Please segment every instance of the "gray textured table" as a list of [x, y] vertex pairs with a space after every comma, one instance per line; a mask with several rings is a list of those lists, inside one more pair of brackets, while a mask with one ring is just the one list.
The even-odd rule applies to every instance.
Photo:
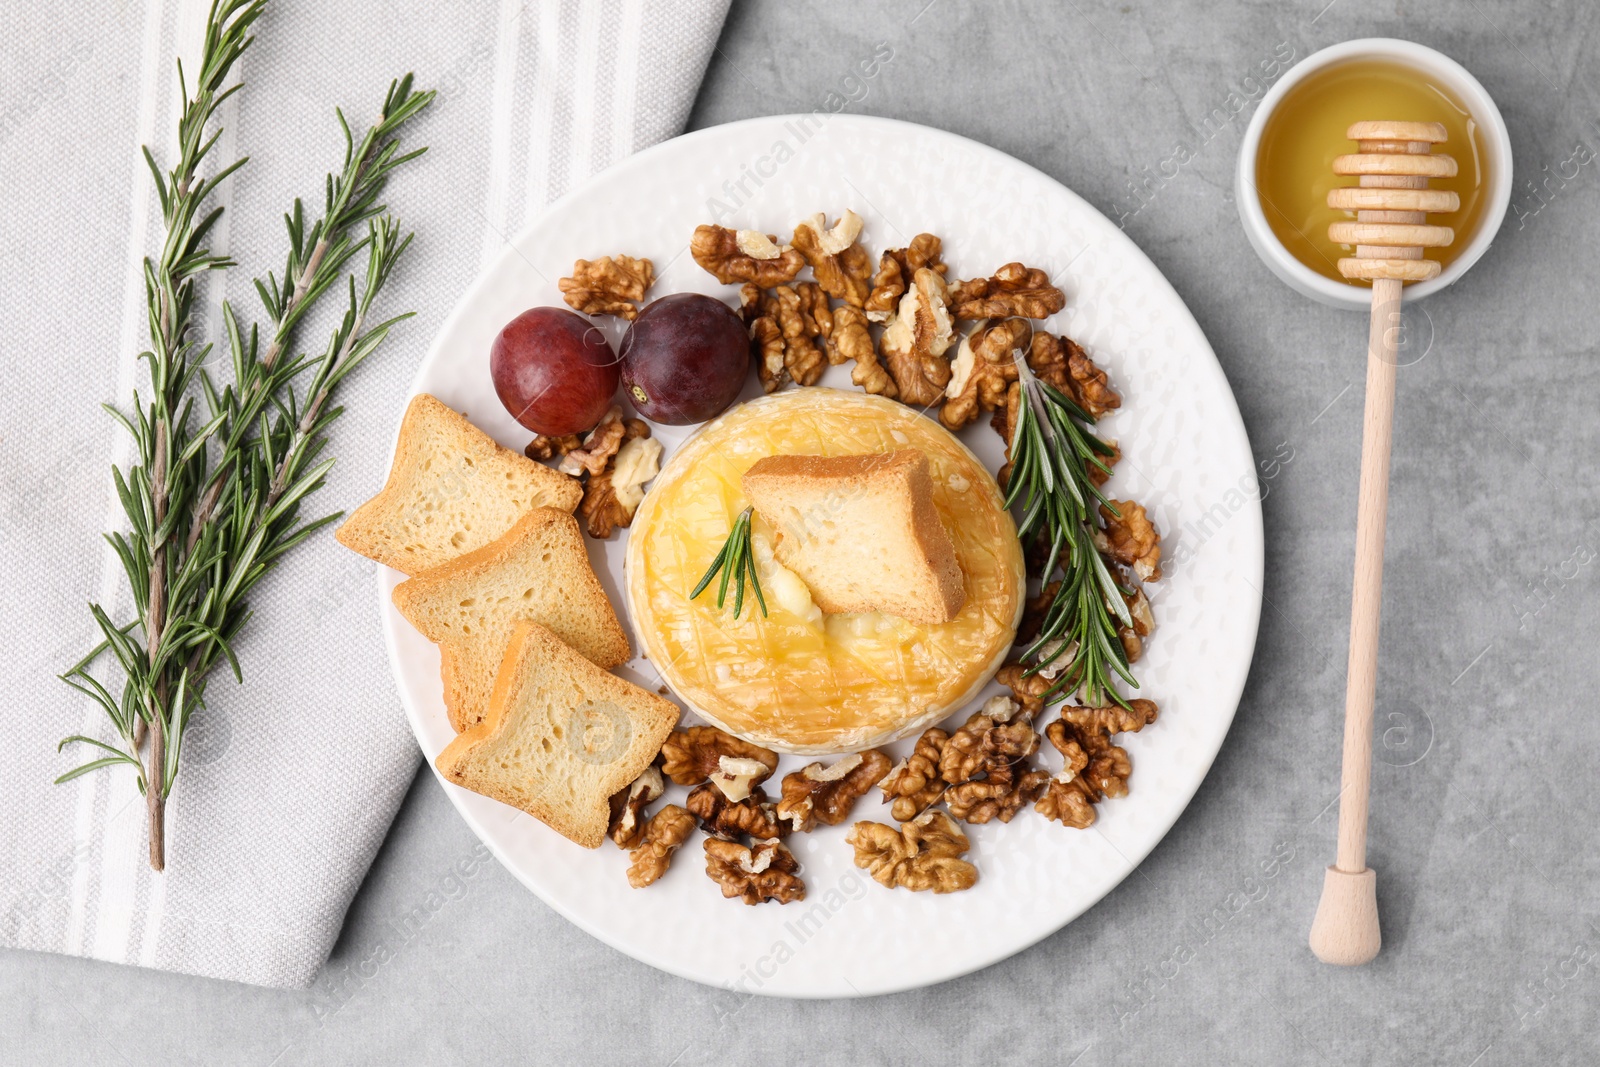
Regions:
[[[50, 956], [0, 953], [0, 1062], [291, 1064], [532, 1061], [629, 1063], [1038, 1061], [1084, 1064], [1152, 1062], [1508, 1064], [1593, 1061], [1600, 1019], [1596, 750], [1596, 488], [1590, 470], [1599, 434], [1593, 288], [1600, 242], [1594, 166], [1567, 163], [1600, 140], [1594, 10], [1579, 4], [1441, 3], [972, 3], [918, 0], [873, 6], [769, 2], [735, 7], [690, 125], [822, 107], [855, 56], [889, 40], [896, 56], [850, 109], [937, 125], [994, 145], [1040, 167], [1125, 224], [1193, 309], [1234, 385], [1257, 455], [1269, 465], [1267, 599], [1253, 672], [1228, 743], [1185, 817], [1134, 875], [1077, 923], [1009, 961], [934, 989], [865, 1001], [805, 1003], [746, 998], [671, 978], [610, 950], [560, 919], [483, 855], [428, 773], [420, 774], [318, 986], [307, 992], [277, 992]], [[1284, 45], [1302, 56], [1331, 42], [1366, 35], [1404, 36], [1445, 50], [1473, 71], [1502, 105], [1518, 162], [1513, 212], [1489, 256], [1417, 317], [1427, 354], [1399, 375], [1371, 857], [1379, 872], [1386, 948], [1374, 965], [1348, 972], [1317, 965], [1303, 943], [1333, 839], [1359, 430], [1362, 320], [1304, 302], [1274, 281], [1246, 246], [1231, 198], [1233, 155], [1254, 100], [1248, 74]], [[363, 45], [437, 79], [461, 59], [409, 14]], [[73, 109], [116, 100], [126, 79], [108, 46], [92, 55], [68, 95]], [[442, 164], [421, 177], [438, 199], [411, 222], [422, 231], [468, 217]], [[302, 71], [312, 100], [349, 89], [313, 50], [276, 68]], [[1141, 201], [1132, 192], [1183, 141], [1195, 158]], [[464, 288], [476, 266], [472, 255], [443, 259], [428, 284]], [[434, 123], [435, 151], [482, 153], [474, 132]], [[423, 322], [396, 360], [414, 363], [437, 322]], [[1201, 123], [1233, 95], [1244, 106], [1233, 121]], [[134, 30], [108, 18], [95, 40], [113, 43]], [[5, 73], [10, 92], [41, 77], [26, 69]], [[488, 91], [469, 69], [457, 92]], [[464, 2], [449, 17], [486, 18]], [[86, 196], [84, 212], [116, 208]]]

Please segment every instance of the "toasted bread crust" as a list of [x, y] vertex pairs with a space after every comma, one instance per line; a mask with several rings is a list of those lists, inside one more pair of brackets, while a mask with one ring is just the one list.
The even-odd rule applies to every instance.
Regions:
[[920, 456], [925, 467], [926, 459], [917, 449], [901, 449], [891, 452], [838, 456], [784, 454], [765, 457], [752, 464], [744, 478], [799, 479], [836, 482], [848, 485], [865, 485], [872, 476], [897, 473], [915, 466]]
[[[437, 447], [465, 459], [470, 469], [501, 471], [528, 484], [534, 497], [528, 506], [549, 505], [571, 513], [583, 496], [578, 481], [503, 447], [437, 398], [425, 393], [412, 397], [403, 420], [384, 489], [357, 508], [334, 533], [337, 541], [344, 546], [413, 577], [502, 535], [511, 523], [499, 527], [491, 523], [474, 529], [461, 545], [454, 544], [444, 528], [424, 529], [428, 524], [411, 511], [407, 496], [424, 495], [435, 501], [445, 494], [438, 473], [427, 469], [428, 456]], [[421, 543], [403, 548], [395, 543], [394, 531], [399, 527]], [[474, 486], [463, 495], [490, 492], [484, 486]]]
[[912, 490], [912, 535], [926, 558], [937, 587], [938, 605], [918, 622], [941, 623], [954, 618], [965, 602], [964, 580], [952, 541], [944, 527], [933, 502], [931, 479], [926, 457], [917, 451], [915, 464], [907, 471]]
[[[547, 539], [556, 546], [547, 571], [536, 576], [514, 571], [524, 579], [539, 578], [542, 591], [560, 590], [561, 604], [538, 600], [529, 604], [522, 618], [540, 622], [599, 667], [608, 669], [626, 662], [632, 655], [627, 635], [588, 560], [586, 545], [574, 517], [556, 508], [535, 508], [497, 540], [395, 586], [391, 597], [397, 609], [427, 638], [439, 644], [444, 698], [451, 725], [459, 732], [478, 724], [492, 699], [492, 673], [499, 666], [502, 650], [481, 646], [490, 634], [462, 636], [439, 617], [441, 605], [501, 580], [499, 574], [517, 566], [519, 552], [530, 539]], [[580, 619], [588, 624], [581, 630], [575, 625]]]
[[[434, 763], [441, 775], [456, 784], [521, 809], [585, 848], [599, 848], [609, 821], [609, 797], [632, 782], [649, 765], [680, 716], [679, 707], [593, 665], [540, 624], [524, 621], [517, 625], [497, 675], [489, 707], [482, 721], [457, 736], [439, 755]], [[540, 699], [524, 691], [536, 675], [551, 674], [588, 700], [604, 700], [626, 711], [633, 730], [625, 750], [614, 759], [600, 763], [585, 761], [581, 796], [563, 792], [550, 782], [524, 781], [517, 784], [530, 787], [518, 792], [502, 779], [503, 771], [484, 762], [487, 747], [520, 716], [537, 711], [528, 702]], [[569, 746], [564, 738], [544, 747], [549, 755], [540, 769], [550, 775], [572, 759]]]

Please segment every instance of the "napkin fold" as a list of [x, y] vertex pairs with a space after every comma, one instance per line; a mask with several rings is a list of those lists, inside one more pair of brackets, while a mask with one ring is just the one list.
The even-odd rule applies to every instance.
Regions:
[[[102, 713], [54, 678], [96, 642], [85, 601], [99, 601], [120, 619], [132, 615], [123, 577], [99, 534], [121, 526], [108, 466], [128, 457], [97, 405], [111, 399], [126, 407], [144, 372], [134, 357], [147, 342], [139, 261], [159, 248], [161, 220], [136, 145], [170, 145], [178, 105], [174, 58], [193, 71], [207, 0], [125, 0], [110, 19], [91, 1], [19, 15], [0, 50], [7, 71], [43, 71], [6, 108], [0, 128], [0, 183], [11, 205], [0, 223], [1, 315], [14, 353], [0, 400], [0, 567], [6, 577], [5, 744], [0, 746], [0, 946], [54, 952], [283, 988], [309, 985], [332, 949], [348, 908], [415, 774], [419, 756], [394, 689], [380, 632], [372, 565], [338, 548], [326, 530], [293, 552], [252, 598], [253, 617], [238, 644], [246, 684], [219, 676], [186, 734], [182, 771], [168, 807], [166, 873], [147, 868], [143, 801], [125, 769], [100, 770], [58, 787], [52, 779], [89, 757], [54, 747], [67, 734], [109, 735]], [[313, 85], [293, 84], [290, 41], [316, 38], [378, 96], [389, 77], [414, 64], [425, 88], [429, 66], [408, 56], [349, 44], [376, 34], [427, 42], [442, 115], [410, 138], [431, 148], [419, 166], [450, 166], [470, 179], [457, 190], [474, 257], [486, 259], [536, 210], [621, 157], [681, 131], [727, 10], [727, 0], [502, 0], [475, 25], [423, 4], [409, 18], [438, 24], [394, 30], [395, 8], [378, 0], [319, 7], [273, 2], [242, 65], [247, 85], [222, 118], [244, 152], [268, 124], [320, 121], [333, 104]], [[360, 370], [345, 387], [346, 414], [332, 434], [341, 465], [313, 508], [349, 508], [381, 484], [393, 421], [427, 337], [414, 331]], [[212, 243], [247, 255], [226, 285], [237, 306], [248, 304], [248, 271], [264, 271], [283, 243], [277, 221], [236, 221]], [[335, 161], [307, 145], [302, 155], [250, 165], [239, 178], [271, 187], [251, 197], [284, 206]], [[436, 327], [460, 293], [408, 289], [405, 308]], [[22, 270], [62, 245], [95, 252], [94, 270], [55, 263]], [[410, 267], [460, 241], [462, 233], [419, 233]], [[401, 170], [388, 197], [401, 216], [418, 186]], [[215, 335], [218, 285], [208, 315]]]

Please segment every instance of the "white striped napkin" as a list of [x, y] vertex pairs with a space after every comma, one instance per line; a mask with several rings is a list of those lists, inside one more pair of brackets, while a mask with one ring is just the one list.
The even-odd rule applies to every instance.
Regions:
[[[159, 247], [160, 215], [137, 146], [170, 147], [177, 102], [174, 56], [196, 56], [207, 0], [125, 0], [110, 19], [94, 0], [72, 0], [17, 13], [0, 45], [12, 95], [0, 99], [0, 182], [9, 204], [0, 217], [0, 316], [18, 360], [0, 397], [0, 555], [10, 600], [0, 680], [8, 699], [0, 761], [0, 947], [58, 952], [272, 986], [304, 986], [314, 979], [415, 772], [418, 758], [389, 676], [375, 608], [371, 567], [320, 536], [297, 550], [251, 601], [256, 614], [240, 643], [246, 686], [217, 680], [186, 741], [183, 769], [168, 812], [168, 872], [156, 876], [145, 864], [143, 806], [129, 774], [102, 770], [60, 787], [50, 782], [84, 757], [54, 750], [67, 733], [106, 734], [98, 712], [53, 678], [94, 643], [86, 600], [129, 614], [121, 573], [98, 535], [120, 524], [108, 470], [129, 451], [96, 406], [105, 399], [126, 404], [143, 372], [134, 357], [146, 342], [140, 261]], [[386, 311], [419, 311], [350, 383], [332, 449], [341, 462], [316, 508], [350, 508], [383, 479], [391, 424], [427, 339], [481, 263], [542, 206], [618, 159], [682, 129], [729, 0], [500, 0], [475, 19], [422, 4], [402, 19], [386, 0], [310, 6], [271, 0], [242, 68], [248, 87], [227, 105], [218, 157], [256, 156], [221, 201], [236, 203], [211, 244], [247, 260], [230, 274], [225, 295], [255, 316], [247, 278], [276, 265], [283, 246], [278, 214], [336, 164], [328, 138], [303, 134], [341, 104], [362, 124], [390, 78], [411, 68], [441, 96], [410, 137], [431, 151], [396, 177], [388, 200], [418, 237]], [[214, 333], [223, 286], [208, 294]], [[70, 311], [56, 286], [72, 288]]]

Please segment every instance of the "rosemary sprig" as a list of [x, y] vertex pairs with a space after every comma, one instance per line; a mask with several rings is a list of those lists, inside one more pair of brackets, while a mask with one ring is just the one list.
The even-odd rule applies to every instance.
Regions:
[[[103, 706], [125, 744], [125, 750], [79, 734], [62, 742], [82, 741], [109, 753], [62, 776], [62, 781], [95, 768], [126, 762], [137, 768], [139, 789], [146, 795], [151, 825], [151, 863], [159, 868], [164, 799], [175, 771], [179, 745], [166, 743], [178, 733], [171, 709], [186, 706], [190, 695], [188, 675], [168, 672], [172, 634], [169, 585], [173, 531], [193, 499], [196, 467], [204, 464], [207, 439], [218, 429], [215, 420], [191, 433], [192, 396], [188, 393], [204, 357], [187, 338], [198, 276], [227, 267], [232, 261], [209, 253], [202, 242], [220, 215], [220, 208], [201, 216], [203, 206], [219, 183], [245, 162], [241, 158], [206, 179], [199, 172], [221, 132], [205, 137], [215, 110], [239, 87], [223, 88], [234, 63], [253, 42], [248, 30], [262, 10], [262, 0], [217, 0], [208, 21], [200, 72], [192, 97], [179, 64], [180, 95], [184, 101], [178, 124], [179, 159], [164, 178], [147, 147], [144, 153], [156, 185], [167, 235], [158, 261], [144, 261], [151, 349], [142, 355], [150, 371], [150, 400], [145, 405], [135, 393], [133, 419], [107, 407], [137, 441], [140, 462], [127, 473], [113, 470], [118, 496], [134, 530], [108, 535], [131, 583], [143, 641], [139, 645], [96, 604], [90, 611], [128, 679], [119, 702], [83, 666], [63, 677]], [[149, 725], [157, 724], [145, 762], [141, 762], [140, 742]]]
[[[326, 432], [343, 408], [327, 406], [339, 382], [375, 351], [402, 316], [368, 326], [369, 310], [410, 241], [377, 200], [389, 171], [420, 153], [398, 154], [396, 129], [432, 101], [433, 93], [413, 93], [409, 76], [391, 85], [381, 116], [357, 145], [340, 113], [347, 146], [342, 171], [328, 176], [324, 215], [307, 229], [299, 201], [285, 218], [290, 246], [282, 287], [274, 274], [256, 285], [269, 317], [270, 341], [262, 353], [257, 328], [243, 328], [230, 303], [223, 306], [233, 379], [220, 389], [204, 365], [211, 349], [189, 340], [197, 277], [233, 263], [208, 251], [203, 241], [222, 208], [201, 215], [208, 197], [243, 158], [202, 179], [201, 170], [221, 131], [206, 134], [218, 105], [240, 87], [223, 88], [233, 65], [254, 40], [248, 33], [266, 0], [212, 0], [198, 82], [191, 97], [180, 66], [179, 162], [164, 176], [148, 149], [145, 153], [162, 207], [167, 236], [159, 261], [145, 261], [151, 349], [142, 355], [151, 376], [149, 400], [135, 396], [131, 414], [106, 407], [137, 444], [139, 463], [112, 473], [130, 528], [107, 535], [132, 585], [136, 618], [119, 624], [97, 603], [89, 606], [105, 640], [61, 677], [104, 709], [122, 744], [76, 734], [60, 744], [85, 743], [106, 753], [56, 779], [60, 783], [101, 767], [130, 764], [147, 802], [151, 867], [164, 868], [164, 806], [178, 772], [184, 728], [204, 697], [209, 672], [223, 659], [242, 681], [232, 642], [251, 615], [245, 597], [283, 555], [338, 515], [303, 521], [298, 508], [322, 483], [333, 461], [322, 457]], [[366, 262], [361, 285], [349, 274], [347, 310], [321, 355], [289, 356], [296, 326], [363, 250]], [[124, 678], [117, 697], [91, 671], [94, 662], [110, 650]], [[204, 421], [195, 426], [196, 393], [207, 405]]]
[[730, 579], [735, 586], [734, 619], [738, 618], [742, 612], [747, 576], [763, 617], [768, 613], [753, 557], [751, 541], [752, 507], [747, 507], [740, 513], [721, 549], [690, 595], [691, 601], [706, 590], [719, 573], [721, 574], [716, 603], [719, 610], [724, 606]]
[[1128, 704], [1112, 683], [1113, 675], [1137, 689], [1117, 630], [1133, 624], [1119, 584], [1095, 545], [1094, 533], [1100, 528], [1095, 506], [1101, 503], [1116, 514], [1115, 508], [1089, 476], [1091, 466], [1109, 474], [1105, 459], [1115, 451], [1092, 432], [1095, 419], [1054, 386], [1035, 377], [1018, 348], [1014, 353], [1022, 395], [1010, 450], [1011, 465], [1006, 506], [1022, 501], [1023, 515], [1017, 530], [1024, 543], [1042, 537], [1051, 547], [1041, 576], [1047, 583], [1059, 564], [1062, 582], [1044, 617], [1039, 634], [1023, 653], [1027, 677], [1047, 669], [1060, 672], [1045, 696], [1046, 701], [1076, 693], [1091, 705]]
[[[410, 74], [391, 86], [377, 122], [356, 146], [342, 111], [335, 111], [346, 144], [341, 173], [327, 175], [324, 214], [306, 228], [302, 202], [297, 198], [284, 220], [289, 242], [282, 282], [270, 271], [265, 281], [257, 279], [254, 284], [270, 321], [271, 338], [264, 353], [256, 359], [257, 335], [253, 328], [248, 341], [249, 359], [234, 361], [235, 385], [212, 405], [226, 412], [223, 460], [214, 471], [190, 529], [187, 544], [191, 551], [205, 524], [210, 520], [228, 472], [227, 458], [234, 454], [233, 446], [253, 431], [272, 397], [304, 368], [296, 364], [280, 365], [280, 359], [305, 313], [339, 278], [347, 263], [361, 252], [367, 241], [355, 239], [355, 231], [384, 210], [377, 201], [393, 168], [422, 154], [425, 148], [399, 155], [395, 131], [431, 101], [434, 93], [413, 93]], [[236, 355], [245, 346], [230, 309], [224, 309], [225, 324]]]

